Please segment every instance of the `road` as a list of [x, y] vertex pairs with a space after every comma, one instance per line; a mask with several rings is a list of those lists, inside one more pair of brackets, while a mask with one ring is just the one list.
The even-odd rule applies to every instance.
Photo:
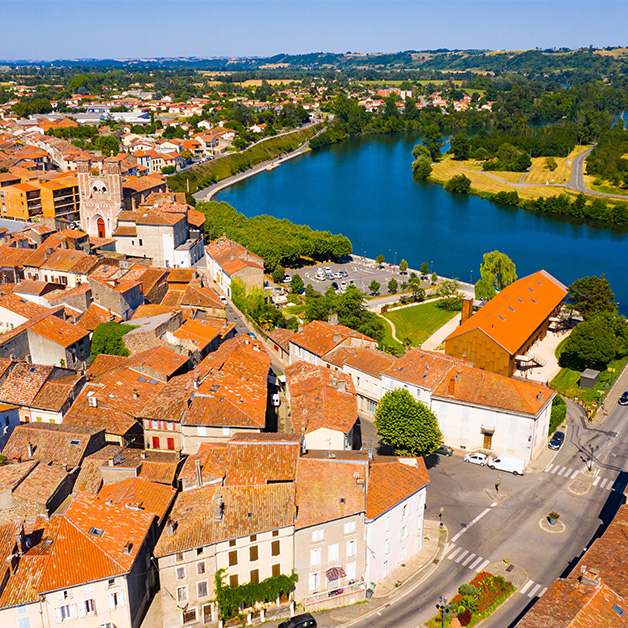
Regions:
[[[530, 580], [517, 591], [484, 625], [495, 628], [514, 626], [523, 614], [557, 577], [567, 575], [583, 552], [608, 524], [622, 501], [622, 493], [628, 481], [628, 450], [627, 427], [628, 409], [616, 405], [602, 427], [589, 425], [582, 417], [572, 417], [565, 444], [544, 472], [527, 474], [519, 478], [502, 473], [500, 490], [502, 497], [496, 504], [486, 490], [493, 489], [499, 475], [496, 471], [464, 463], [460, 456], [430, 460], [431, 464], [426, 517], [437, 520], [440, 508], [444, 507], [444, 520], [450, 532], [450, 544], [444, 559], [431, 577], [411, 592], [374, 615], [354, 624], [361, 628], [391, 626], [398, 628], [416, 628], [435, 614], [439, 595], [451, 600], [461, 583], [467, 582], [488, 563], [506, 558], [526, 571]], [[567, 490], [574, 480], [584, 477], [582, 473], [587, 467], [587, 445], [600, 448], [595, 450], [590, 492], [578, 497]], [[539, 521], [553, 510], [559, 512], [567, 530], [563, 533], [550, 535], [539, 528]]]
[[585, 187], [583, 177], [584, 161], [594, 148], [593, 146], [576, 156], [573, 160], [570, 181], [564, 185], [565, 187], [584, 193], [593, 193]]

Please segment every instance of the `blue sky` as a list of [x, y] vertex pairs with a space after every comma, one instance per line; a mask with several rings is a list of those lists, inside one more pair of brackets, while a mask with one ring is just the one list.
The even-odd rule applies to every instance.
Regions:
[[179, 56], [266, 56], [282, 52], [295, 53], [318, 51], [347, 52], [376, 52], [412, 49], [459, 48], [521, 49], [539, 47], [566, 46], [571, 48], [593, 45], [597, 47], [628, 44], [628, 12], [625, 0], [498, 0], [344, 0], [122, 0], [0, 0], [3, 27], [0, 42], [0, 59], [52, 59], [86, 57], [111, 58]]

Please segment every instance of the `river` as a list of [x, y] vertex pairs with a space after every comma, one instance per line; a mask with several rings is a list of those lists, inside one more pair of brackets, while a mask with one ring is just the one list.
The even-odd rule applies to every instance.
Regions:
[[216, 200], [225, 200], [247, 216], [267, 214], [319, 229], [343, 234], [350, 238], [355, 254], [373, 257], [383, 254], [388, 262], [397, 263], [403, 258], [415, 269], [427, 261], [438, 274], [466, 281], [477, 281], [483, 253], [497, 249], [505, 253], [516, 263], [518, 277], [543, 268], [567, 285], [580, 276], [604, 274], [610, 282], [623, 314], [628, 312], [628, 234], [573, 224], [558, 218], [497, 205], [481, 198], [450, 195], [439, 185], [417, 182], [411, 177], [412, 148], [419, 138], [415, 133], [353, 138], [290, 160], [274, 170], [257, 175], [220, 192]]

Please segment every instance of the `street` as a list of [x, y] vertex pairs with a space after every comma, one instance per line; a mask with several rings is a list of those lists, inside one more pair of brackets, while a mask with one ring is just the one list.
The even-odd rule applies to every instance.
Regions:
[[[435, 614], [440, 595], [452, 599], [461, 583], [467, 582], [490, 562], [506, 559], [527, 571], [529, 579], [484, 625], [496, 627], [514, 626], [523, 614], [545, 591], [555, 578], [567, 575], [583, 552], [608, 524], [621, 503], [627, 482], [628, 443], [624, 440], [628, 410], [616, 405], [602, 426], [593, 426], [576, 417], [571, 419], [564, 445], [544, 471], [517, 477], [502, 472], [499, 498], [493, 499], [499, 472], [462, 462], [461, 454], [450, 457], [433, 456], [428, 460], [431, 481], [428, 490], [426, 517], [437, 521], [440, 509], [444, 508], [443, 519], [449, 530], [449, 545], [441, 564], [427, 581], [393, 600], [376, 614], [354, 624], [358, 626], [416, 628]], [[563, 534], [548, 534], [539, 527], [539, 522], [552, 510], [558, 511], [566, 528]], [[592, 478], [586, 478], [588, 444], [595, 448]], [[590, 487], [584, 496], [568, 491], [584, 487]]]

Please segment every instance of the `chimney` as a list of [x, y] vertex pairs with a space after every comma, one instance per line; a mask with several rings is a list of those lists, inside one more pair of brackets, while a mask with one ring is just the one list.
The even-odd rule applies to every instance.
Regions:
[[68, 467], [67, 463], [63, 463], [62, 466], [63, 470], [66, 472], [68, 471]]
[[536, 397], [538, 402], [541, 403], [543, 402], [543, 392], [541, 391], [539, 391]]
[[457, 371], [455, 378], [456, 383], [460, 383], [462, 378], [462, 373], [459, 369], [459, 371]]
[[338, 380], [337, 383], [337, 390], [340, 392], [346, 392], [346, 384], [347, 384], [346, 380]]
[[342, 334], [338, 333], [337, 333], [333, 335], [333, 342], [336, 344], [342, 341]]
[[108, 466], [113, 467], [115, 466], [115, 462], [114, 457], [110, 456], [108, 459]]
[[141, 451], [140, 455], [141, 459], [146, 459], [147, 457], [146, 451], [144, 450], [142, 451]]
[[110, 498], [108, 498], [105, 500], [105, 504], [109, 506], [112, 506], [113, 504], [113, 500]]
[[193, 386], [196, 391], [199, 387], [200, 382], [199, 378], [194, 378], [193, 382]]
[[337, 325], [338, 323], [338, 315], [334, 313], [335, 314], [330, 314], [329, 318], [328, 319], [328, 323], [333, 325]]
[[461, 324], [463, 323], [471, 317], [473, 313], [473, 297], [468, 297], [463, 299], [462, 303], [462, 307]]
[[374, 459], [374, 456], [373, 449], [369, 449], [368, 452], [368, 458], [371, 463]]
[[29, 441], [28, 440], [27, 449], [27, 454], [29, 459], [33, 458], [34, 450], [34, 448], [31, 442]]
[[177, 526], [176, 522], [173, 521], [169, 518], [167, 521], [165, 528], [165, 532], [166, 536], [171, 537], [175, 534]]
[[196, 460], [195, 463], [197, 482], [198, 487], [202, 487], [203, 484], [202, 479], [202, 470], [200, 460]]
[[134, 389], [133, 395], [133, 399], [139, 399], [139, 393], [135, 390]]
[[213, 517], [214, 521], [221, 521], [223, 516], [224, 510], [224, 503], [220, 494], [214, 498], [213, 511]]
[[453, 396], [455, 392], [455, 386], [456, 380], [453, 378], [452, 377], [449, 381], [448, 395], [451, 396]]

